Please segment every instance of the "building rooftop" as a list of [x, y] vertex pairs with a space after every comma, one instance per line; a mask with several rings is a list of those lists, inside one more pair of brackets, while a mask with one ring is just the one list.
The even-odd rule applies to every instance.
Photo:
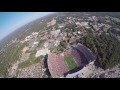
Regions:
[[37, 52], [35, 56], [35, 57], [39, 57], [39, 56], [48, 54], [48, 53], [51, 51], [47, 49], [43, 49], [38, 51]]

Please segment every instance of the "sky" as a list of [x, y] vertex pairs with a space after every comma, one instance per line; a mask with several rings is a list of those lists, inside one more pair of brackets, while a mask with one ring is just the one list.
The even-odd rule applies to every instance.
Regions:
[[52, 13], [55, 13], [53, 12], [0, 12], [0, 41], [2, 39], [9, 34], [18, 28], [22, 26], [27, 23], [36, 19]]

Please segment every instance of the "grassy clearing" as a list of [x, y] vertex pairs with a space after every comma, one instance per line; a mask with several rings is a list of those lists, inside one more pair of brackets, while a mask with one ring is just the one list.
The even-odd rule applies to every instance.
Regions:
[[33, 64], [39, 63], [44, 57], [45, 56], [40, 55], [42, 56], [40, 56], [36, 58], [34, 56], [30, 56], [28, 60], [23, 62], [18, 65], [18, 68], [25, 68], [31, 66]]
[[77, 67], [78, 66], [74, 60], [75, 59], [71, 56], [65, 56], [64, 59], [66, 63], [69, 70], [71, 70]]
[[28, 61], [25, 61], [19, 64], [18, 67], [19, 68], [25, 68], [31, 65], [32, 63], [31, 64], [30, 60], [26, 60]]

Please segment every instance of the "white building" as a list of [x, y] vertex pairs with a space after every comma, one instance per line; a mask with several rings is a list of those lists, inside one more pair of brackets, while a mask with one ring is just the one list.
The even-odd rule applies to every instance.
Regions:
[[44, 47], [47, 48], [49, 44], [48, 42], [45, 42]]
[[88, 22], [80, 22], [80, 25], [85, 26], [89, 25], [88, 24]]
[[96, 16], [92, 16], [92, 19], [95, 21], [97, 21], [97, 17]]
[[38, 51], [37, 52], [35, 56], [35, 57], [39, 57], [39, 56], [48, 54], [50, 51], [51, 50], [46, 49], [42, 49]]
[[26, 37], [25, 40], [26, 41], [28, 41], [32, 39], [33, 38], [32, 35], [30, 35]]
[[93, 27], [97, 32], [99, 29], [98, 25], [94, 24], [96, 25], [93, 25]]
[[33, 33], [25, 38], [25, 41], [28, 41], [32, 39], [32, 38], [37, 36], [39, 32], [33, 32]]
[[40, 42], [34, 42], [34, 44], [38, 44]]
[[88, 24], [90, 22], [80, 22], [80, 25], [85, 27], [86, 28], [90, 28]]
[[33, 32], [32, 35], [35, 36], [33, 35], [38, 35], [39, 32]]
[[79, 32], [78, 30], [78, 34], [81, 34], [80, 30]]
[[63, 28], [64, 26], [63, 25], [59, 25], [59, 28]]
[[60, 43], [60, 41], [56, 40], [54, 44], [54, 46], [58, 46]]
[[74, 24], [79, 25], [80, 25], [80, 22], [77, 22]]

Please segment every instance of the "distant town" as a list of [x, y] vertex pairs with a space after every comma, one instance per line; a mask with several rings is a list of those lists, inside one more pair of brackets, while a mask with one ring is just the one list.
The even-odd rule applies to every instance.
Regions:
[[119, 57], [120, 51], [120, 18], [108, 15], [101, 15], [88, 13], [84, 13], [80, 12], [82, 13], [61, 13], [43, 20], [37, 21], [38, 25], [34, 25], [34, 22], [28, 23], [29, 27], [26, 25], [22, 33], [20, 33], [10, 40], [9, 43], [0, 46], [0, 77], [15, 78], [120, 78], [120, 55]]

